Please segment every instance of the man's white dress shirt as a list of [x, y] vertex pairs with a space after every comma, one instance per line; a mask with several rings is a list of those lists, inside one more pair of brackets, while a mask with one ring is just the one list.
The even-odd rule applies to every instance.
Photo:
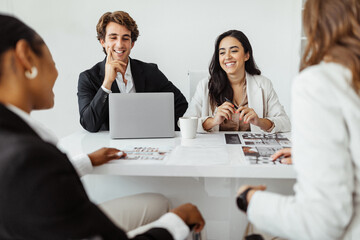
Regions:
[[[121, 93], [136, 93], [135, 87], [133, 81], [130, 64], [130, 60], [129, 58], [125, 74], [125, 80], [127, 80], [127, 84], [125, 84], [123, 77], [121, 73], [117, 73], [116, 82]], [[103, 86], [100, 87], [107, 93], [112, 93], [112, 91], [108, 89], [107, 89]]]

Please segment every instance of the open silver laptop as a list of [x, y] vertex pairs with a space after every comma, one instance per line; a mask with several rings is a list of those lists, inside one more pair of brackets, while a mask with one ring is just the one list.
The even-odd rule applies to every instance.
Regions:
[[109, 125], [111, 138], [150, 138], [171, 137], [175, 137], [174, 124], [174, 93], [111, 93], [109, 96]]

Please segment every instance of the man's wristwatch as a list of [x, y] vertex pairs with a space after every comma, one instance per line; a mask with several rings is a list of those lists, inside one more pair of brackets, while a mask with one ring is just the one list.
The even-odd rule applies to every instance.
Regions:
[[248, 204], [247, 199], [247, 195], [250, 190], [252, 190], [252, 188], [250, 187], [248, 188], [238, 196], [236, 200], [238, 208], [246, 213], [247, 211]]

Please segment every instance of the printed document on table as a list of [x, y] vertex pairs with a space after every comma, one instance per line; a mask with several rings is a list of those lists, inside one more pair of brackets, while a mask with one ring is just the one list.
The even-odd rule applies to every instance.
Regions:
[[140, 163], [145, 162], [149, 163], [150, 160], [153, 163], [159, 162], [163, 163], [164, 160], [168, 157], [170, 152], [171, 152], [171, 148], [169, 147], [159, 147], [139, 146], [126, 146], [121, 150], [127, 154], [127, 156], [126, 157], [114, 160], [109, 163], [117, 163], [136, 162]]
[[281, 159], [277, 159], [276, 161], [272, 161], [271, 157], [274, 153], [283, 148], [287, 148], [291, 147], [291, 142], [288, 137], [284, 134], [279, 133], [275, 134], [253, 133], [239, 133], [242, 144], [241, 148], [244, 154], [245, 158], [250, 164], [271, 165], [279, 165]]

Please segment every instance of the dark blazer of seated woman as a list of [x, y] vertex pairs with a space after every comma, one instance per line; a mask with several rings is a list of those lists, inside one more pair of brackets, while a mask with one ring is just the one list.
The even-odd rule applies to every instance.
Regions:
[[[58, 74], [50, 52], [43, 40], [36, 32], [14, 17], [0, 15], [0, 153], [0, 239], [87, 239], [95, 237], [102, 239], [128, 239], [127, 234], [119, 228], [95, 205], [90, 201], [73, 166], [65, 155], [52, 144], [41, 138], [34, 130], [30, 123], [30, 111], [38, 109], [47, 109], [53, 107], [54, 101], [53, 87]], [[185, 238], [189, 230], [186, 225], [195, 225], [195, 230], [200, 231], [204, 225], [204, 221], [196, 207], [190, 204], [184, 204], [163, 215], [151, 228], [137, 236], [133, 239], [164, 239]], [[160, 222], [164, 217], [177, 223], [172, 226], [167, 225], [167, 220]], [[178, 229], [183, 229], [181, 238], [175, 234]]]

